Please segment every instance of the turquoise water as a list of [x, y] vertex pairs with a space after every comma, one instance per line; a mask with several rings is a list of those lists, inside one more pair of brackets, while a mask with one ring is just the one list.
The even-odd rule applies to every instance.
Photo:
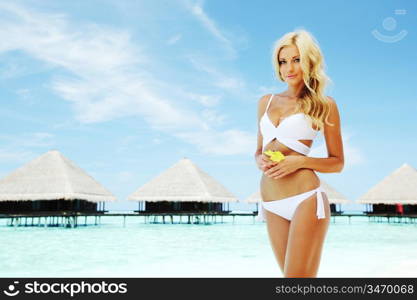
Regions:
[[[6, 220], [0, 220], [0, 277], [246, 277], [282, 277], [270, 247], [265, 223], [253, 223], [252, 217], [238, 216], [233, 224], [231, 217], [224, 217], [224, 222], [210, 225], [172, 224], [144, 224], [142, 217], [128, 217], [124, 228], [122, 217], [102, 217], [102, 225], [73, 228], [35, 227], [6, 227]], [[417, 277], [417, 224], [368, 223], [367, 218], [353, 218], [350, 225], [347, 218], [343, 217], [331, 222], [323, 251], [318, 277]]]

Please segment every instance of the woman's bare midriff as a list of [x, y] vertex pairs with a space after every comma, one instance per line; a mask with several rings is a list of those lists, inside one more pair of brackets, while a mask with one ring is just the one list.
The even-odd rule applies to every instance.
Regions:
[[[263, 174], [261, 180], [261, 193], [263, 201], [268, 201], [279, 200], [302, 193], [315, 189], [319, 186], [320, 181], [313, 169], [301, 168], [283, 177], [276, 179]], [[304, 155], [290, 149], [275, 139], [264, 147], [264, 151], [268, 150], [281, 151], [286, 156], [291, 155], [304, 156]], [[310, 140], [299, 140], [304, 144], [310, 147], [313, 142]]]

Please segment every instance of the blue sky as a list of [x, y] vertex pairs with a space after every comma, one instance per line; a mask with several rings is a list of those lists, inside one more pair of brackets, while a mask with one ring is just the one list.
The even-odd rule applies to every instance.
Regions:
[[[320, 177], [351, 200], [355, 200], [370, 188], [404, 163], [417, 167], [416, 149], [417, 75], [416, 1], [297, 1], [297, 5], [287, 1], [191, 1], [181, 0], [109, 1], [47, 1], [28, 0], [24, 1], [0, 1], [0, 141], [0, 178], [34, 158], [51, 149], [57, 149], [114, 193], [121, 202], [106, 206], [111, 209], [134, 209], [137, 204], [125, 202], [128, 195], [183, 157], [188, 157], [242, 200], [259, 188], [260, 171], [256, 168], [253, 157], [256, 146], [257, 121], [256, 117], [257, 101], [264, 94], [282, 92], [287, 86], [274, 78], [270, 57], [273, 43], [284, 34], [297, 28], [307, 29], [316, 37], [324, 55], [328, 74], [333, 82], [326, 93], [336, 99], [340, 111], [345, 155], [345, 167], [342, 173], [330, 174], [319, 173]], [[323, 157], [327, 155], [322, 135], [314, 142], [310, 156]], [[249, 209], [253, 207], [241, 204], [235, 209]], [[360, 204], [346, 209], [361, 209]]]

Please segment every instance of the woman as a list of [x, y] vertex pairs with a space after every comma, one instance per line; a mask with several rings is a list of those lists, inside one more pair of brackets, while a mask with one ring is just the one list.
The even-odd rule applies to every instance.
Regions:
[[[311, 34], [303, 30], [298, 30], [286, 34], [278, 40], [274, 48], [272, 60], [277, 77], [288, 85], [287, 90], [279, 94], [265, 95], [258, 102], [258, 139], [255, 157], [258, 168], [264, 172], [260, 183], [262, 199], [258, 219], [266, 220], [269, 238], [274, 253], [284, 277], [316, 277], [320, 261], [321, 253], [330, 218], [330, 206], [326, 195], [322, 190], [320, 180], [314, 171], [326, 173], [341, 172], [344, 165], [344, 158], [340, 127], [340, 119], [338, 109], [334, 99], [323, 94], [328, 79], [324, 72], [324, 62], [319, 46]], [[327, 158], [306, 157], [319, 130], [324, 133], [328, 154]], [[285, 158], [277, 163], [263, 153], [268, 150], [281, 151]]]

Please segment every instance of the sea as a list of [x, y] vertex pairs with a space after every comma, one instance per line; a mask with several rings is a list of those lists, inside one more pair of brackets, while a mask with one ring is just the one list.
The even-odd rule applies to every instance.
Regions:
[[[0, 277], [184, 277], [222, 277], [243, 277], [247, 278], [260, 277], [283, 277], [269, 245], [265, 222], [256, 222], [252, 216], [223, 217], [223, 222], [218, 218], [216, 223], [204, 224], [180, 224], [175, 218], [173, 223], [159, 224], [146, 223], [143, 217], [128, 216], [125, 220], [118, 216], [103, 216], [99, 225], [78, 226], [74, 228], [56, 227], [8, 227], [5, 219], [0, 219]], [[417, 277], [417, 224], [370, 222], [367, 217], [351, 217], [338, 216], [332, 217], [322, 254], [318, 277]], [[93, 217], [89, 217], [88, 223], [94, 224]]]

